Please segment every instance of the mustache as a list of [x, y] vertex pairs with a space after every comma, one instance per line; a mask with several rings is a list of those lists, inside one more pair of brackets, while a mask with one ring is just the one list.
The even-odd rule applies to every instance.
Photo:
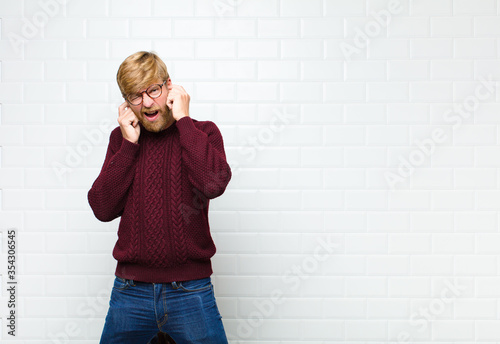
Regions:
[[145, 108], [141, 109], [141, 114], [155, 112], [155, 111], [159, 111], [162, 109], [158, 106], [151, 106], [153, 107]]

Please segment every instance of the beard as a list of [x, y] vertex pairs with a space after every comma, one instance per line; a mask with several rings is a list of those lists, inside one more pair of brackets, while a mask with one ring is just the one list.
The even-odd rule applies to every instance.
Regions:
[[[171, 111], [166, 105], [162, 106], [155, 104], [148, 108], [142, 108], [137, 116], [139, 120], [142, 125], [147, 131], [154, 132], [159, 132], [167, 128], [173, 118]], [[156, 119], [152, 121], [147, 118], [154, 118], [156, 115]]]

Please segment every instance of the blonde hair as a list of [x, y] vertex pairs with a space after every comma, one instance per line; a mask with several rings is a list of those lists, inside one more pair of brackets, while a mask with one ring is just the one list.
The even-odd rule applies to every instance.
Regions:
[[164, 81], [168, 80], [169, 76], [166, 65], [155, 52], [140, 51], [131, 55], [124, 60], [120, 66], [117, 73], [117, 83], [124, 98], [128, 95], [146, 87], [160, 79]]

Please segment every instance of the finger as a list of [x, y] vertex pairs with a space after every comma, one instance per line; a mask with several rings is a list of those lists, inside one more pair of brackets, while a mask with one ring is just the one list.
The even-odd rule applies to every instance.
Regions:
[[125, 102], [121, 104], [118, 109], [119, 109], [119, 116], [123, 114], [125, 111], [126, 106], [128, 105], [127, 102]]
[[133, 118], [131, 124], [132, 122], [133, 127], [135, 128], [139, 122], [139, 121], [138, 117], [134, 114], [133, 113]]
[[174, 91], [176, 93], [181, 93], [185, 90], [181, 87], [183, 86], [177, 85], [173, 85], [173, 87], [172, 91]]
[[180, 92], [185, 92], [184, 88], [180, 85], [175, 85], [177, 90]]

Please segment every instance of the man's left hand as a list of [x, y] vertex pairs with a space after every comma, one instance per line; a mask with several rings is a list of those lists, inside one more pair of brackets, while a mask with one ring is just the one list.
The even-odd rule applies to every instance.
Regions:
[[172, 84], [169, 90], [166, 103], [167, 107], [172, 111], [172, 115], [176, 121], [184, 117], [189, 116], [189, 107], [190, 97], [188, 93], [184, 89], [182, 86]]

